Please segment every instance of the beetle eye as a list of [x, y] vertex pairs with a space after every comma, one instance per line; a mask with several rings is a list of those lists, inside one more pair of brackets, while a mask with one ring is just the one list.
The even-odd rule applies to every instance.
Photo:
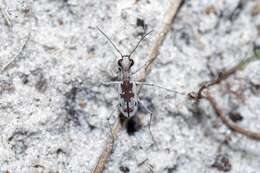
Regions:
[[133, 59], [130, 59], [131, 65], [130, 63], [130, 67], [134, 65], [134, 63]]
[[119, 59], [118, 62], [118, 66], [121, 67], [122, 67], [122, 59]]

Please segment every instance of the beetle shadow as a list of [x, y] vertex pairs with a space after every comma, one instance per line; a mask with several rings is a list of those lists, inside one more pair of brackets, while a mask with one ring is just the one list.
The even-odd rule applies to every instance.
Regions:
[[138, 131], [142, 128], [142, 124], [140, 118], [138, 116], [134, 116], [130, 118], [126, 118], [121, 112], [119, 116], [120, 124], [123, 126], [121, 127], [125, 127], [128, 135], [134, 135], [134, 133]]

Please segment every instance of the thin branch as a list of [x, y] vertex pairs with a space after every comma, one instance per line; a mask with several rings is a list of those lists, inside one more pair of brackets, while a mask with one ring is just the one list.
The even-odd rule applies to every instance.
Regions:
[[215, 99], [208, 93], [206, 97], [206, 98], [210, 103], [216, 113], [220, 118], [224, 124], [232, 130], [243, 135], [248, 137], [249, 138], [257, 140], [260, 140], [260, 133], [258, 132], [254, 132], [245, 128], [243, 128], [238, 125], [228, 118], [220, 108], [217, 103]]
[[112, 152], [113, 148], [113, 139], [115, 139], [118, 133], [121, 128], [121, 125], [119, 120], [118, 118], [116, 122], [113, 126], [112, 131], [112, 136], [113, 134], [114, 138], [112, 138], [109, 136], [106, 141], [106, 145], [105, 149], [104, 149], [99, 157], [93, 170], [92, 169], [92, 173], [102, 173], [104, 169], [106, 163], [109, 157]]
[[3, 2], [4, 5], [5, 3], [4, 8], [1, 4], [0, 6], [0, 10], [4, 19], [5, 19], [6, 24], [10, 27], [12, 26], [11, 18], [6, 7], [6, 3], [5, 0], [2, 0]]
[[254, 132], [245, 128], [243, 128], [238, 125], [229, 119], [219, 107], [217, 103], [214, 98], [210, 95], [209, 90], [205, 96], [203, 92], [206, 88], [207, 90], [212, 86], [218, 84], [219, 84], [230, 76], [237, 72], [237, 71], [242, 69], [252, 61], [260, 59], [259, 55], [253, 55], [253, 56], [241, 61], [236, 65], [230, 69], [222, 73], [220, 73], [216, 79], [206, 82], [200, 87], [197, 93], [193, 92], [188, 94], [189, 95], [191, 99], [195, 99], [197, 102], [201, 99], [203, 98], [207, 99], [213, 108], [216, 113], [221, 119], [224, 124], [229, 128], [235, 132], [239, 133], [252, 139], [260, 140], [260, 133], [258, 132]]
[[5, 71], [14, 63], [24, 50], [26, 46], [30, 39], [31, 35], [31, 33], [29, 33], [26, 39], [17, 53], [6, 65], [5, 64], [1, 70], [2, 73]]
[[149, 50], [148, 55], [148, 60], [146, 64], [144, 66], [144, 70], [143, 72], [138, 79], [140, 81], [144, 81], [146, 74], [148, 74], [149, 73], [151, 69], [151, 65], [154, 61], [159, 53], [160, 47], [165, 39], [165, 38], [171, 27], [173, 19], [174, 19], [180, 7], [183, 2], [183, 0], [175, 0], [171, 2], [170, 6], [165, 14], [160, 30], [157, 34], [155, 40], [155, 41], [151, 49]]
[[[150, 67], [152, 63], [156, 58], [158, 54], [160, 46], [161, 46], [164, 40], [166, 35], [169, 31], [174, 18], [180, 6], [181, 3], [182, 5], [183, 0], [173, 0], [164, 18], [163, 23], [159, 32], [156, 37], [155, 41], [149, 52], [148, 57], [148, 62], [145, 66], [144, 74], [143, 72], [138, 79], [140, 80], [138, 81], [144, 81], [145, 77], [150, 71]], [[109, 137], [106, 142], [106, 147], [103, 151], [98, 160], [93, 170], [92, 169], [92, 173], [102, 173], [104, 169], [106, 163], [109, 157], [112, 152], [113, 146], [113, 140]], [[121, 126], [119, 120], [117, 120], [113, 127], [112, 134], [114, 136], [114, 140], [116, 138]]]
[[205, 89], [209, 89], [210, 86], [216, 85], [220, 83], [227, 78], [235, 73], [239, 70], [243, 69], [246, 65], [255, 60], [256, 60], [260, 59], [260, 57], [254, 55], [250, 57], [245, 59], [246, 60], [242, 60], [237, 64], [228, 70], [223, 72], [219, 73], [216, 79], [210, 81], [204, 82], [202, 83], [204, 83], [199, 89], [197, 93], [191, 92], [193, 93], [189, 93], [189, 97], [198, 101], [199, 99], [203, 98], [203, 92]]

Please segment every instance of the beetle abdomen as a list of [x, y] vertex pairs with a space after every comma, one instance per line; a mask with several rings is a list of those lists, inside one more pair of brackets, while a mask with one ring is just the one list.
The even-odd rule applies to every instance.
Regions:
[[136, 87], [135, 83], [129, 81], [129, 80], [125, 80], [120, 84], [119, 89], [121, 94], [119, 96], [120, 101], [119, 108], [120, 112], [126, 117], [128, 118], [134, 116], [137, 110], [137, 102]]

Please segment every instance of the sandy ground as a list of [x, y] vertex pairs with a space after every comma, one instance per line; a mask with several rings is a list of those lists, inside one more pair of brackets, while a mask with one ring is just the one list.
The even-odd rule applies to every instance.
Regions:
[[[133, 48], [144, 31], [155, 31], [141, 45], [133, 55], [136, 69], [145, 63], [145, 58], [163, 19], [163, 15], [169, 5], [169, 0], [157, 1], [141, 0], [137, 2], [126, 0], [119, 1], [109, 0], [105, 1], [77, 0], [41, 0], [37, 1], [21, 0], [0, 0], [1, 9], [0, 22], [0, 67], [1, 71], [0, 80], [0, 173], [89, 173], [105, 145], [105, 139], [110, 133], [106, 119], [117, 102], [117, 88], [98, 85], [104, 81], [118, 80], [118, 71], [116, 65], [118, 54], [97, 30], [96, 25], [110, 36], [125, 54]], [[141, 117], [144, 127], [131, 137], [122, 129], [115, 143], [114, 150], [106, 166], [105, 173], [144, 173], [148, 172], [163, 173], [216, 173], [226, 171], [233, 173], [257, 173], [260, 169], [260, 143], [237, 134], [232, 133], [217, 117], [207, 102], [203, 100], [199, 105], [201, 109], [196, 111], [193, 102], [180, 95], [175, 95], [164, 90], [147, 86], [140, 93], [140, 98], [154, 114], [151, 128], [158, 145], [158, 150], [154, 145], [146, 125], [150, 116], [141, 108], [137, 115]], [[160, 53], [147, 80], [152, 83], [159, 84], [165, 87], [187, 92], [196, 90], [201, 82], [208, 80], [218, 73], [233, 66], [243, 59], [252, 55], [254, 45], [260, 45], [260, 0], [187, 0], [179, 12], [169, 34], [161, 48]], [[239, 114], [244, 118], [239, 124], [252, 130], [260, 132], [260, 62], [256, 61], [249, 64], [244, 70], [237, 73], [219, 86], [213, 88], [212, 92], [226, 114]], [[10, 15], [10, 24], [4, 17], [6, 13]], [[221, 163], [227, 164], [222, 168]], [[112, 124], [116, 117], [111, 119]]]

